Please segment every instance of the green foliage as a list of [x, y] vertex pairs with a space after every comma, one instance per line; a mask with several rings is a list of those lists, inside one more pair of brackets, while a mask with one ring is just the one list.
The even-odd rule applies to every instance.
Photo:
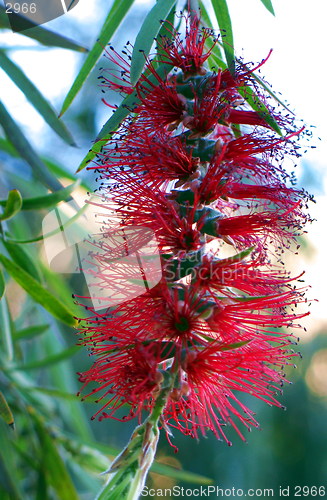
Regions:
[[60, 115], [63, 115], [70, 105], [77, 94], [81, 89], [85, 81], [98, 60], [102, 54], [105, 47], [125, 17], [134, 0], [116, 0], [109, 12], [98, 37], [94, 45], [88, 54], [86, 59], [65, 99], [61, 110]]
[[148, 56], [154, 41], [160, 30], [162, 20], [167, 19], [172, 9], [176, 3], [176, 0], [157, 0], [155, 5], [147, 15], [138, 33], [133, 50], [131, 63], [130, 76], [131, 85], [135, 85], [141, 75]]
[[234, 45], [232, 27], [232, 25], [227, 3], [226, 0], [211, 0], [216, 16], [220, 30], [223, 42], [223, 47], [227, 63], [229, 70], [233, 73], [235, 68]]

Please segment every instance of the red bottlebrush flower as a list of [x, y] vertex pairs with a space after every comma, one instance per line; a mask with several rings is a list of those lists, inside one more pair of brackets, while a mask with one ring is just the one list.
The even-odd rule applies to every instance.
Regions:
[[177, 127], [184, 117], [185, 111], [186, 99], [182, 95], [177, 93], [176, 86], [168, 82], [162, 82], [158, 85], [152, 87], [155, 87], [150, 91], [147, 89], [144, 96], [139, 92], [141, 96], [141, 105], [137, 107], [135, 111], [138, 113], [137, 123], [136, 126], [150, 128], [151, 132], [152, 127], [163, 127], [168, 126], [172, 130]]
[[236, 249], [241, 250], [253, 246], [259, 254], [265, 255], [268, 249], [268, 243], [272, 243], [276, 249], [288, 248], [292, 242], [299, 233], [305, 220], [305, 218], [299, 210], [299, 202], [286, 211], [279, 209], [272, 211], [253, 213], [232, 217], [224, 217], [208, 220], [203, 226], [201, 231], [212, 236], [219, 236], [229, 243], [234, 245]]
[[225, 117], [226, 122], [236, 124], [246, 124], [256, 126], [261, 126], [270, 128], [270, 125], [256, 112], [252, 111], [238, 110], [232, 109], [228, 111]]
[[[161, 49], [162, 58], [163, 62], [170, 64], [182, 70], [186, 78], [193, 75], [201, 75], [207, 73], [203, 66], [210, 55], [216, 43], [216, 39], [213, 38], [213, 32], [211, 29], [200, 27], [200, 20], [195, 16], [192, 20], [189, 16], [185, 16], [186, 26], [185, 38], [183, 39], [173, 26], [168, 27], [166, 22], [164, 25], [169, 33], [172, 34], [172, 38], [163, 36], [160, 40], [157, 40], [159, 48]], [[206, 42], [211, 39], [212, 41], [210, 49], [206, 51]]]
[[[147, 185], [153, 185], [158, 187], [165, 182], [174, 180], [187, 181], [196, 171], [199, 164], [199, 159], [192, 156], [192, 152], [187, 150], [183, 141], [179, 136], [172, 137], [163, 129], [156, 130], [150, 135], [147, 129], [139, 130], [137, 134], [130, 132], [119, 145], [119, 152], [117, 153], [115, 149], [106, 149], [102, 154], [102, 164], [101, 169], [103, 176], [113, 179], [120, 183], [120, 172], [128, 169], [134, 174], [142, 178], [142, 182]], [[90, 167], [100, 169], [98, 165], [95, 167]]]
[[198, 285], [209, 291], [217, 291], [223, 294], [234, 296], [229, 287], [233, 288], [254, 296], [282, 292], [284, 287], [299, 277], [293, 278], [286, 274], [284, 270], [275, 266], [263, 266], [258, 259], [246, 262], [236, 256], [232, 258], [218, 259], [213, 256], [205, 256], [199, 266], [195, 270], [193, 279]]
[[[103, 288], [104, 313], [94, 312], [81, 329], [83, 343], [97, 359], [91, 369], [80, 375], [84, 387], [95, 384], [91, 393], [99, 393], [103, 406], [95, 415], [117, 418], [116, 411], [126, 404], [129, 408], [127, 419], [157, 409], [156, 400], [164, 400], [160, 422], [167, 431], [170, 425], [193, 437], [210, 430], [227, 441], [224, 426], [230, 424], [243, 439], [237, 420], [247, 428], [258, 425], [253, 414], [242, 402], [236, 393], [248, 393], [270, 404], [281, 406], [275, 398], [283, 380], [282, 367], [290, 363], [295, 354], [290, 350], [293, 336], [277, 328], [298, 328], [297, 322], [308, 313], [296, 313], [293, 308], [304, 302], [304, 290], [293, 289], [293, 279], [281, 268], [270, 263], [269, 254], [281, 255], [297, 237], [309, 217], [302, 213], [308, 195], [286, 184], [294, 180], [281, 166], [285, 152], [298, 156], [298, 147], [295, 141], [301, 131], [292, 132], [281, 138], [273, 133], [263, 116], [246, 104], [247, 94], [250, 102], [262, 102], [275, 121], [289, 130], [289, 117], [283, 118], [276, 114], [252, 77], [253, 69], [243, 64], [236, 65], [234, 74], [227, 70], [206, 71], [205, 64], [216, 42], [207, 49], [213, 31], [201, 28], [198, 18], [187, 16], [185, 40], [171, 25], [167, 28], [169, 36], [157, 40], [159, 56], [155, 60], [171, 66], [172, 71], [161, 77], [151, 60], [146, 60], [145, 71], [134, 88], [129, 84], [130, 56], [128, 48], [124, 58], [111, 51], [109, 58], [117, 63], [119, 74], [112, 81], [104, 77], [103, 84], [124, 94], [135, 94], [135, 103], [131, 112], [99, 156], [96, 168], [101, 173], [104, 208], [107, 212], [102, 229], [103, 239], [96, 238], [87, 262], [95, 265], [88, 271], [96, 280], [97, 291]], [[139, 228], [154, 235], [158, 244], [145, 256], [152, 263], [156, 252], [163, 267], [161, 279], [149, 284], [140, 256], [141, 238], [136, 238], [137, 256], [130, 266], [120, 259], [128, 242], [125, 238], [116, 246], [111, 244], [117, 231], [127, 232]], [[220, 258], [223, 241], [241, 252], [230, 258]], [[134, 294], [140, 281], [148, 283]], [[247, 125], [248, 133], [233, 124]], [[119, 286], [131, 283], [125, 293]]]
[[214, 343], [202, 350], [190, 351], [186, 356], [182, 366], [182, 375], [186, 396], [181, 395], [178, 401], [170, 400], [165, 410], [164, 417], [165, 423], [180, 430], [185, 434], [197, 437], [199, 433], [205, 434], [209, 430], [213, 432], [217, 438], [222, 438], [231, 444], [224, 431], [226, 424], [232, 426], [243, 440], [245, 440], [235, 421], [243, 425], [249, 430], [251, 426], [258, 427], [258, 423], [254, 417], [254, 413], [244, 405], [235, 393], [249, 393], [271, 405], [283, 407], [276, 399], [275, 394], [281, 392], [281, 385], [286, 381], [280, 371], [276, 371], [287, 365], [295, 354], [289, 351], [287, 343], [272, 347], [269, 343], [253, 341], [237, 348], [229, 343]]
[[[213, 309], [211, 316], [206, 320], [212, 330], [220, 334], [223, 340], [233, 341], [248, 340], [264, 335], [267, 340], [274, 342], [274, 332], [270, 332], [265, 329], [269, 328], [298, 327], [294, 322], [306, 316], [309, 313], [301, 313], [297, 314], [286, 310], [287, 307], [303, 302], [304, 300], [300, 292], [292, 290], [288, 290], [283, 292], [265, 296], [227, 300], [217, 301], [217, 309]], [[284, 338], [281, 333], [278, 338]]]
[[152, 344], [146, 346], [139, 343], [135, 343], [128, 346], [107, 343], [94, 348], [93, 353], [97, 356], [97, 360], [90, 370], [81, 374], [79, 379], [83, 384], [81, 391], [90, 384], [97, 384], [87, 396], [100, 393], [97, 402], [105, 400], [105, 404], [100, 408], [92, 418], [100, 414], [100, 419], [108, 417], [115, 418], [115, 412], [124, 405], [130, 406], [129, 413], [120, 420], [129, 419], [139, 415], [141, 411], [151, 409], [155, 397], [160, 388], [163, 377], [159, 370], [160, 354], [156, 345]]

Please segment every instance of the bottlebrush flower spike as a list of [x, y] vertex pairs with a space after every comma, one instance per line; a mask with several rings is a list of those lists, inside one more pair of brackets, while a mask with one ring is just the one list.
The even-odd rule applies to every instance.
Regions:
[[[268, 105], [268, 99], [253, 78], [253, 69], [243, 63], [237, 66], [233, 75], [226, 69], [209, 70], [206, 65], [216, 41], [212, 31], [201, 27], [198, 18], [185, 16], [186, 30], [184, 38], [170, 24], [166, 24], [169, 36], [158, 39], [159, 62], [169, 64], [166, 77], [159, 76], [154, 63], [147, 60], [145, 73], [133, 89], [129, 82], [129, 53], [124, 59], [113, 52], [109, 57], [117, 62], [120, 78], [104, 79], [102, 84], [125, 94], [134, 92], [138, 100], [118, 131], [103, 149], [96, 165], [89, 167], [98, 171], [102, 180], [100, 195], [105, 196], [103, 242], [112, 230], [141, 227], [153, 232], [157, 240], [162, 267], [161, 279], [135, 296], [128, 298], [129, 288], [125, 292], [125, 301], [100, 313], [95, 311], [81, 328], [81, 343], [87, 346], [95, 358], [94, 366], [79, 376], [84, 388], [96, 384], [89, 394], [100, 393], [101, 407], [96, 416], [117, 418], [116, 411], [126, 407], [125, 419], [135, 416], [141, 421], [145, 410], [148, 414], [117, 463], [129, 464], [138, 439], [143, 436], [143, 449], [155, 449], [157, 425], [163, 427], [169, 436], [171, 427], [195, 437], [208, 431], [230, 443], [228, 425], [244, 439], [238, 424], [247, 427], [258, 426], [253, 413], [237, 398], [236, 393], [244, 392], [275, 406], [282, 406], [276, 398], [284, 380], [283, 367], [292, 363], [295, 356], [293, 333], [286, 330], [300, 327], [298, 323], [307, 313], [294, 311], [296, 306], [305, 302], [304, 290], [293, 285], [299, 276], [293, 278], [284, 270], [281, 256], [286, 249], [290, 249], [310, 217], [303, 212], [309, 197], [306, 192], [293, 188], [294, 178], [282, 168], [284, 154], [299, 156], [298, 137], [302, 131]], [[280, 127], [284, 127], [284, 137], [278, 136], [256, 110], [250, 109], [245, 100], [248, 89], [264, 104]], [[109, 277], [105, 254], [97, 255], [96, 247], [92, 257], [97, 263], [96, 274], [105, 289], [110, 279], [115, 282], [119, 273], [111, 272]], [[132, 289], [136, 281], [134, 269], [120, 265], [119, 271]], [[145, 243], [140, 240], [133, 248], [136, 256]], [[121, 243], [121, 255], [126, 251], [127, 241]]]

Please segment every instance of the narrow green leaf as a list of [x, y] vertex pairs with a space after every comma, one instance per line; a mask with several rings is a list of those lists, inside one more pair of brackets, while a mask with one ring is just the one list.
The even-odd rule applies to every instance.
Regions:
[[49, 173], [46, 166], [28, 141], [20, 128], [10, 115], [1, 101], [0, 102], [0, 123], [8, 139], [19, 153], [22, 158], [26, 160], [31, 167], [36, 177], [52, 191], [61, 189], [62, 185], [58, 182], [56, 178]]
[[5, 203], [3, 212], [0, 216], [0, 221], [7, 220], [11, 218], [19, 212], [22, 206], [22, 198], [20, 192], [16, 189], [14, 189], [8, 192], [8, 198]]
[[281, 100], [261, 78], [254, 73], [252, 73], [252, 77], [268, 92], [271, 97], [272, 97], [282, 106], [289, 112], [294, 115], [293, 111]]
[[[82, 161], [76, 171], [76, 173], [78, 173], [86, 167], [101, 151], [104, 145], [110, 140], [112, 134], [108, 134], [108, 135], [103, 136], [101, 140], [97, 140], [93, 145], [92, 147]], [[112, 117], [112, 125], [118, 127], [119, 123], [120, 123], [118, 115], [117, 118], [117, 122], [114, 118], [115, 115], [118, 110], [116, 110]], [[129, 112], [127, 109], [126, 112], [122, 119], [126, 117]], [[109, 124], [109, 120], [105, 123]]]
[[11, 362], [14, 357], [14, 353], [12, 333], [10, 312], [9, 311], [7, 301], [4, 296], [0, 302], [0, 322], [1, 332], [3, 336], [3, 342], [5, 349], [5, 354], [7, 361]]
[[49, 324], [46, 324], [42, 325], [37, 325], [18, 330], [14, 332], [13, 339], [15, 341], [24, 340], [28, 340], [40, 335], [44, 333], [50, 326]]
[[14, 418], [10, 408], [5, 397], [1, 391], [0, 392], [0, 416], [8, 426], [13, 427], [14, 427]]
[[78, 220], [79, 217], [88, 209], [88, 205], [86, 203], [83, 207], [78, 210], [76, 214], [65, 222], [62, 226], [58, 226], [58, 228], [53, 230], [48, 233], [42, 234], [34, 238], [33, 238], [26, 240], [15, 240], [11, 238], [7, 237], [6, 236], [6, 240], [10, 243], [21, 244], [27, 244], [34, 243], [39, 241], [43, 241], [44, 239], [57, 234], [61, 232], [68, 227]]
[[134, 0], [115, 0], [115, 1], [102, 27], [98, 38], [94, 46], [90, 51], [65, 99], [60, 112], [60, 116], [64, 114], [83, 85], [83, 84], [103, 52], [104, 48], [114, 34], [126, 15]]
[[79, 500], [79, 498], [68, 471], [54, 440], [53, 440], [49, 431], [43, 424], [40, 418], [34, 415], [35, 424], [38, 438], [40, 442], [40, 448], [42, 452], [44, 468], [46, 471], [48, 480], [57, 495], [57, 498], [61, 500]]
[[[171, 466], [159, 463], [156, 460], [151, 467], [151, 471], [169, 477], [179, 480], [184, 481], [195, 484], [212, 484], [212, 479], [189, 471], [181, 470]], [[106, 455], [112, 456], [116, 456], [118, 452], [116, 448], [100, 443], [85, 439], [80, 439], [79, 441], [84, 444], [98, 450], [102, 453]]]
[[66, 143], [72, 146], [76, 146], [74, 140], [71, 134], [65, 125], [57, 116], [57, 114], [50, 104], [43, 95], [31, 81], [27, 77], [23, 71], [10, 59], [7, 56], [4, 51], [0, 50], [0, 66], [7, 74], [17, 86], [25, 95], [26, 97], [47, 123]]
[[[34, 39], [46, 46], [58, 47], [62, 48], [76, 51], [81, 52], [87, 52], [88, 49], [76, 42], [56, 33], [49, 30], [43, 27], [37, 25], [31, 22], [31, 27], [25, 31], [21, 31], [20, 34], [27, 37]], [[0, 6], [0, 28], [4, 28], [11, 29], [9, 22], [8, 17], [3, 6]]]
[[4, 500], [22, 500], [26, 498], [20, 491], [20, 481], [18, 476], [17, 457], [12, 442], [12, 430], [0, 418], [0, 459], [1, 483], [1, 493], [3, 493]]
[[132, 85], [135, 85], [141, 75], [146, 61], [146, 57], [149, 55], [154, 39], [159, 33], [161, 26], [161, 21], [166, 19], [172, 8], [176, 3], [176, 0], [157, 0], [155, 5], [147, 15], [140, 29], [136, 38], [133, 50], [130, 71], [130, 80]]
[[1, 300], [4, 294], [5, 290], [5, 281], [1, 268], [0, 271], [0, 300]]
[[52, 365], [57, 364], [70, 358], [80, 350], [80, 346], [72, 346], [58, 353], [52, 355], [40, 360], [26, 364], [13, 367], [13, 369], [25, 371], [30, 370], [38, 369], [51, 366]]
[[[28, 210], [47, 209], [52, 207], [63, 201], [67, 200], [72, 192], [80, 185], [81, 181], [79, 178], [77, 181], [70, 185], [53, 193], [44, 196], [31, 198], [26, 198], [22, 200], [22, 205], [21, 210]], [[5, 200], [0, 200], [0, 205], [4, 206], [6, 202]]]
[[[166, 23], [163, 23], [158, 33], [157, 37], [158, 43], [160, 43], [162, 39], [167, 40], [171, 40], [173, 37], [173, 32], [171, 28], [174, 24], [175, 12], [172, 5], [170, 12], [168, 14], [166, 19]], [[159, 58], [166, 53], [164, 51], [158, 44], [157, 51], [157, 58]]]
[[76, 322], [69, 310], [62, 303], [18, 265], [4, 256], [0, 254], [0, 262], [16, 282], [38, 303], [48, 311], [56, 318], [70, 326], [75, 326]]
[[[52, 398], [57, 398], [66, 400], [70, 401], [81, 402], [81, 398], [80, 397], [70, 393], [61, 391], [56, 389], [52, 389], [43, 387], [29, 387], [30, 392], [31, 391], [40, 392], [49, 396]], [[88, 401], [89, 397], [84, 401], [94, 403], [95, 399], [96, 398], [89, 398], [92, 400]]]
[[239, 86], [238, 91], [247, 102], [258, 115], [275, 131], [280, 135], [283, 135], [277, 123], [265, 105], [258, 97], [256, 93], [248, 86], [240, 87]]
[[217, 348], [221, 351], [226, 351], [230, 350], [237, 349], [246, 345], [251, 341], [249, 340], [245, 340], [247, 341], [243, 341], [235, 343], [230, 344], [227, 346], [220, 348], [221, 349]]
[[263, 4], [271, 14], [275, 16], [275, 14], [273, 6], [271, 0], [261, 0], [261, 1]]
[[209, 485], [213, 483], [212, 479], [202, 475], [188, 471], [177, 469], [173, 467], [155, 462], [154, 463], [151, 468], [151, 471], [172, 478], [182, 481], [188, 482], [194, 484]]
[[25, 249], [18, 245], [2, 239], [2, 242], [7, 251], [15, 263], [27, 272], [31, 276], [39, 282], [41, 281], [40, 271], [39, 270], [36, 263]]
[[223, 47], [228, 67], [232, 74], [234, 72], [235, 68], [234, 45], [231, 20], [226, 0], [211, 0], [215, 13], [220, 30], [222, 38]]

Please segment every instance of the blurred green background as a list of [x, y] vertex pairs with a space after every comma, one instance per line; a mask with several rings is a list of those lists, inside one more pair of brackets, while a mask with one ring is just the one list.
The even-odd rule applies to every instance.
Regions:
[[[79, 386], [76, 373], [86, 369], [92, 364], [86, 350], [75, 346], [77, 338], [71, 315], [82, 316], [83, 310], [73, 304], [72, 293], [88, 294], [81, 274], [57, 273], [50, 270], [46, 260], [41, 235], [43, 217], [62, 200], [68, 200], [70, 191], [79, 202], [87, 198], [86, 192], [96, 188], [93, 171], [74, 174], [101, 127], [112, 112], [103, 104], [98, 79], [102, 67], [109, 68], [109, 62], [101, 56], [60, 122], [56, 117], [73, 82], [87, 56], [85, 48], [98, 47], [96, 40], [106, 19], [106, 33], [119, 51], [128, 39], [133, 40], [145, 14], [154, 3], [145, 1], [104, 3], [99, 1], [81, 1], [69, 14], [28, 32], [14, 35], [9, 29], [3, 7], [0, 11], [0, 64], [1, 70], [0, 139], [0, 198], [2, 206], [0, 292], [4, 294], [0, 302], [0, 349], [1, 353], [0, 402], [0, 500], [93, 499], [106, 478], [100, 474], [129, 439], [134, 423], [105, 420], [100, 423], [89, 419], [98, 409], [92, 401], [82, 402], [76, 396]], [[269, 45], [278, 44], [276, 59], [263, 71], [285, 95], [308, 125], [317, 125], [318, 130], [297, 170], [300, 185], [316, 195], [318, 204], [310, 207], [318, 221], [303, 239], [302, 250], [293, 269], [296, 274], [307, 268], [306, 282], [312, 285], [307, 296], [321, 301], [312, 303], [312, 315], [304, 322], [308, 332], [303, 334], [300, 349], [303, 357], [288, 374], [294, 385], [286, 385], [282, 401], [288, 411], [271, 408], [258, 401], [250, 400], [249, 405], [257, 414], [263, 430], [253, 430], [245, 444], [230, 430], [231, 448], [209, 436], [198, 441], [176, 434], [173, 441], [180, 451], [174, 454], [165, 437], [161, 436], [156, 462], [148, 479], [149, 487], [164, 488], [180, 485], [191, 487], [210, 483], [225, 488], [273, 488], [276, 497], [280, 486], [327, 486], [327, 345], [324, 290], [327, 276], [324, 248], [326, 238], [325, 223], [318, 217], [326, 208], [325, 189], [326, 145], [317, 137], [327, 135], [319, 95], [307, 86], [319, 56], [302, 48], [303, 66], [294, 68], [294, 38], [301, 36], [295, 25], [289, 24], [291, 45], [282, 47], [278, 35], [292, 6], [299, 17], [298, 30], [305, 16], [308, 22], [322, 18], [325, 6], [319, 1], [315, 11], [306, 11], [304, 1], [290, 3], [285, 11], [281, 2], [276, 1], [276, 19], [257, 0], [245, 1], [245, 12], [239, 11], [234, 0], [229, 2], [237, 51], [244, 47], [247, 56], [257, 61], [263, 58]], [[118, 104], [117, 96], [106, 92], [105, 100]], [[278, 72], [278, 60], [287, 60], [287, 68]], [[260, 51], [252, 54], [254, 41], [259, 39]], [[15, 191], [8, 197], [9, 190], [20, 190], [24, 205]], [[82, 183], [64, 191], [79, 178]], [[297, 109], [303, 101], [307, 104]]]

